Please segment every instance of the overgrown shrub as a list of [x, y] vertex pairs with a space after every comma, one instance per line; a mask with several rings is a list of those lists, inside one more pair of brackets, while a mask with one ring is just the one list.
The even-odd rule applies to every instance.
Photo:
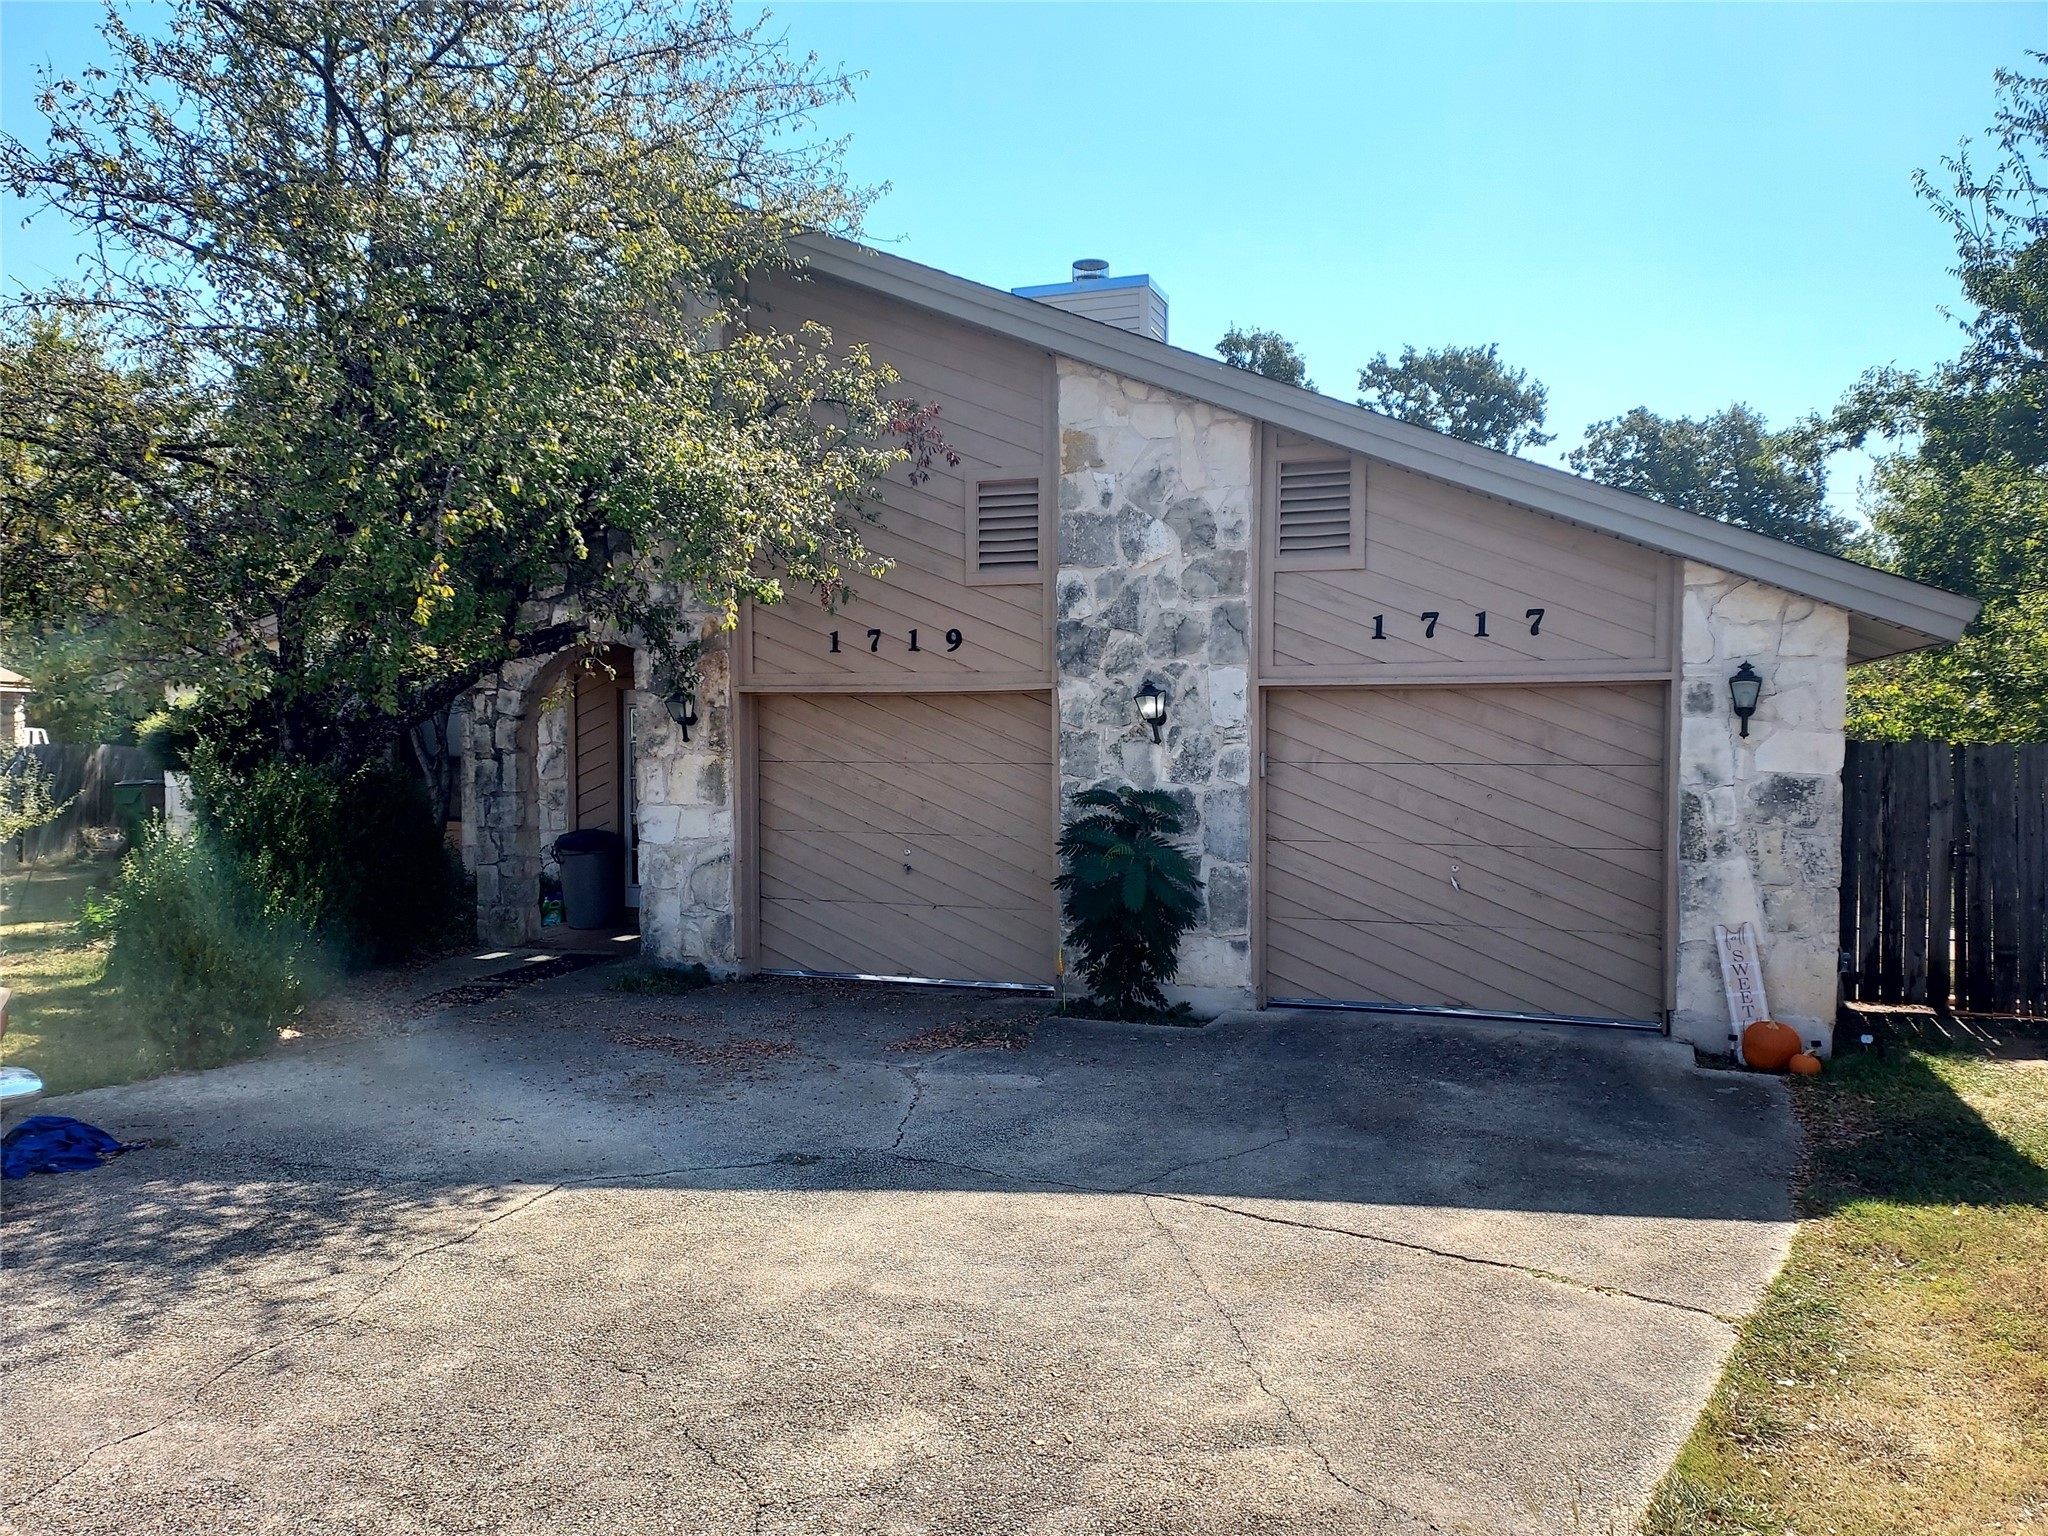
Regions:
[[394, 765], [373, 764], [348, 774], [317, 766], [267, 763], [236, 773], [202, 745], [191, 756], [200, 817], [262, 897], [267, 911], [315, 935], [338, 956], [352, 962], [381, 962], [465, 940], [474, 933], [464, 876], [416, 776]]
[[191, 756], [198, 744], [196, 724], [191, 710], [177, 707], [167, 707], [148, 714], [136, 722], [133, 729], [136, 742], [156, 767], [166, 770], [183, 771], [189, 767]]
[[1057, 846], [1063, 868], [1053, 883], [1062, 894], [1068, 944], [1077, 956], [1078, 970], [1104, 1016], [1123, 1019], [1153, 1019], [1167, 1009], [1162, 986], [1177, 974], [1179, 943], [1200, 912], [1201, 881], [1189, 857], [1170, 840], [1186, 830], [1182, 807], [1166, 792], [1125, 788], [1085, 790], [1074, 798], [1079, 814], [1064, 828]]
[[302, 929], [267, 911], [261, 897], [207, 835], [174, 835], [155, 823], [125, 860], [109, 894], [87, 900], [82, 923], [88, 935], [111, 940], [107, 974], [120, 1008], [179, 1068], [211, 1067], [261, 1048], [304, 1006], [317, 973], [317, 959]]

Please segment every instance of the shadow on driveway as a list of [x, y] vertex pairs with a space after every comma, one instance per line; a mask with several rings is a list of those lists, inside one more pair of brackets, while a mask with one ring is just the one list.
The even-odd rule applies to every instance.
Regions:
[[427, 1510], [520, 1529], [537, 1505], [650, 1530], [693, 1498], [699, 1530], [1619, 1530], [1691, 1425], [1733, 1332], [1783, 1255], [1796, 1136], [1777, 1082], [1694, 1069], [1684, 1048], [1636, 1035], [1318, 1014], [1239, 1015], [1197, 1032], [1042, 1019], [1021, 1049], [904, 1050], [934, 1029], [1029, 1027], [1043, 1005], [970, 994], [782, 982], [733, 984], [675, 999], [607, 994], [599, 969], [367, 1038], [61, 1101], [55, 1108], [159, 1144], [92, 1175], [10, 1186], [11, 1373], [45, 1403], [5, 1493], [53, 1530], [169, 1520], [200, 1484], [273, 1520], [344, 1506], [381, 1531]]

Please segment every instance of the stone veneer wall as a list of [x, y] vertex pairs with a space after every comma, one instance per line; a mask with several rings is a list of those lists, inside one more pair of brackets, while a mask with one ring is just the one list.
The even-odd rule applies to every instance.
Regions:
[[[1062, 798], [1090, 786], [1125, 783], [1171, 790], [1188, 808], [1207, 896], [1203, 919], [1184, 942], [1177, 997], [1206, 1012], [1250, 1005], [1254, 995], [1250, 935], [1249, 583], [1252, 575], [1253, 424], [1245, 418], [1063, 359], [1058, 365], [1061, 456], [1057, 640]], [[1133, 695], [1149, 677], [1172, 699], [1161, 746], [1136, 715]]]
[[479, 938], [489, 944], [518, 944], [538, 936], [538, 881], [541, 870], [537, 769], [544, 661], [516, 661], [502, 666], [496, 678], [472, 691], [463, 747], [463, 850], [465, 862], [475, 877]]
[[[635, 769], [640, 843], [641, 925], [643, 954], [667, 962], [697, 961], [720, 975], [736, 971], [733, 778], [731, 767], [732, 712], [727, 651], [707, 646], [699, 664], [698, 722], [686, 744], [655, 693], [637, 690], [629, 699], [637, 708]], [[643, 674], [648, 658], [639, 654]]]
[[[1760, 942], [1767, 998], [1776, 1017], [1797, 1027], [1804, 1038], [1830, 1046], [1838, 987], [1838, 934], [1847, 623], [1845, 611], [1690, 561], [1685, 568], [1679, 792], [1679, 953], [1674, 1034], [1713, 1054], [1730, 1050], [1730, 1026], [1713, 929], [1753, 923]], [[1728, 678], [1744, 660], [1754, 664], [1765, 685], [1746, 740], [1730, 708]]]

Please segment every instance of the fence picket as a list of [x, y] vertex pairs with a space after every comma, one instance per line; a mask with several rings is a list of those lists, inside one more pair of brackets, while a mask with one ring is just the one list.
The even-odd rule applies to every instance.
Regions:
[[1897, 862], [1900, 867], [1902, 951], [1899, 991], [1910, 1003], [1926, 1004], [1928, 996], [1928, 845], [1929, 767], [1933, 743], [1911, 742], [1898, 755], [1899, 774], [1896, 797]]
[[1853, 834], [1860, 839], [1862, 850], [1856, 895], [1858, 904], [1856, 971], [1859, 981], [1859, 996], [1868, 1001], [1882, 997], [1880, 974], [1882, 895], [1886, 829], [1882, 814], [1882, 745], [1872, 744], [1872, 749], [1864, 755], [1860, 780], [1857, 824]]
[[2021, 994], [2023, 1010], [2039, 1015], [2048, 1015], [2048, 743], [2031, 743], [2018, 748], [2020, 806], [2019, 833], [2020, 871]]
[[1955, 939], [1953, 930], [1955, 862], [1955, 753], [1946, 743], [1927, 743], [1931, 778], [1928, 819], [1928, 923], [1929, 927], [1928, 996], [1934, 1007], [1947, 1008], [1953, 999]]

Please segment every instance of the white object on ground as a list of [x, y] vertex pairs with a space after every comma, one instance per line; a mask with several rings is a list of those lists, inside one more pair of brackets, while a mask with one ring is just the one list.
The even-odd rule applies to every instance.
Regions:
[[1746, 1066], [1741, 1046], [1742, 1033], [1750, 1023], [1770, 1017], [1757, 941], [1753, 926], [1746, 922], [1732, 929], [1717, 925], [1714, 929], [1730, 1016], [1730, 1036], [1736, 1059]]

